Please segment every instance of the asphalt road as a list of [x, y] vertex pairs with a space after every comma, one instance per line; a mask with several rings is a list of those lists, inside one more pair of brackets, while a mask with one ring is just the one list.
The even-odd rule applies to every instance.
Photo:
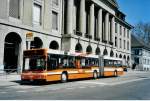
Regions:
[[146, 72], [139, 73], [141, 72], [135, 73], [137, 72], [133, 73], [128, 73], [123, 76], [115, 78], [116, 77], [108, 78], [103, 78], [95, 80], [71, 81], [73, 82], [65, 83], [51, 83], [47, 85], [21, 85], [6, 87], [0, 87], [0, 100], [150, 100], [150, 72]]

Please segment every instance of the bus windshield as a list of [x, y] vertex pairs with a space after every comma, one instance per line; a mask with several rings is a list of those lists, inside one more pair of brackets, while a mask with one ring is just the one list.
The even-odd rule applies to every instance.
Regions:
[[40, 56], [33, 57], [32, 55], [32, 57], [28, 57], [24, 58], [24, 70], [45, 70], [46, 68], [45, 62], [46, 63], [44, 58]]

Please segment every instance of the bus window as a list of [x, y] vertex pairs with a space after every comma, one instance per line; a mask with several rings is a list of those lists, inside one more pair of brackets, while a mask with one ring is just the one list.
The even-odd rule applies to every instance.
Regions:
[[115, 61], [114, 65], [118, 67], [121, 67], [122, 66], [122, 62], [120, 61]]
[[24, 59], [24, 70], [29, 70], [30, 69], [29, 66], [29, 58], [25, 58], [27, 59]]
[[58, 68], [59, 58], [55, 55], [49, 55], [48, 57], [47, 66], [47, 70], [54, 70]]
[[69, 63], [68, 67], [71, 68], [75, 68], [75, 58], [73, 57], [69, 57], [68, 61]]
[[99, 66], [99, 60], [97, 59], [95, 59], [95, 66]]
[[85, 59], [85, 66], [89, 66], [89, 60], [87, 59]]
[[85, 66], [86, 62], [85, 64], [85, 59], [83, 59], [85, 58], [81, 59], [81, 67], [85, 67], [86, 65]]
[[68, 60], [69, 59], [65, 58], [63, 60], [63, 68], [67, 67], [68, 65]]
[[104, 60], [104, 66], [114, 66], [114, 64], [113, 60]]

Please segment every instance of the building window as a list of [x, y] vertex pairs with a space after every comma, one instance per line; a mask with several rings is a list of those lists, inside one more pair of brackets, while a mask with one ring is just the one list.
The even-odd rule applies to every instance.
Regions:
[[9, 16], [12, 17], [19, 19], [20, 19], [20, 0], [10, 0], [9, 3]]
[[146, 64], [146, 59], [144, 59], [144, 64]]
[[127, 30], [127, 36], [129, 39], [129, 30]]
[[131, 50], [131, 54], [134, 55], [135, 53], [135, 51], [133, 50]]
[[135, 63], [138, 64], [139, 64], [139, 58], [135, 57], [134, 60]]
[[52, 0], [52, 2], [54, 5], [58, 5], [58, 0]]
[[126, 41], [124, 39], [124, 49], [126, 49]]
[[122, 48], [122, 41], [120, 37], [120, 48]]
[[117, 28], [117, 23], [115, 23], [115, 32], [116, 34], [118, 29]]
[[129, 50], [129, 42], [127, 42], [127, 50]]
[[138, 49], [135, 50], [135, 55], [142, 55], [142, 51]]
[[52, 29], [54, 30], [58, 30], [58, 13], [53, 11], [52, 12]]
[[42, 18], [41, 13], [42, 15], [41, 10], [42, 12], [41, 7], [42, 9], [41, 5], [34, 3], [33, 10], [33, 24], [36, 25], [41, 25], [41, 16]]
[[142, 55], [142, 50], [139, 50], [139, 55]]
[[124, 37], [126, 37], [126, 29], [124, 27]]
[[115, 47], [117, 47], [117, 37], [115, 37]]
[[120, 26], [120, 35], [122, 35], [122, 26]]

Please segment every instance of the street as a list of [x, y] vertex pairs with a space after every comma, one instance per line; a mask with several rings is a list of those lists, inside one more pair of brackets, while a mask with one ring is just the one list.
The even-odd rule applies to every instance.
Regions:
[[[145, 72], [131, 71], [126, 73], [122, 76], [118, 77], [102, 78], [95, 80], [90, 79], [86, 80], [79, 80], [71, 81], [67, 83], [50, 83], [46, 85], [30, 85], [32, 84], [25, 85], [21, 85], [20, 86], [19, 81], [15, 84], [17, 85], [5, 86], [0, 86], [0, 100], [150, 100], [150, 91], [149, 87], [150, 83], [150, 72]], [[14, 82], [16, 81], [11, 81]]]

